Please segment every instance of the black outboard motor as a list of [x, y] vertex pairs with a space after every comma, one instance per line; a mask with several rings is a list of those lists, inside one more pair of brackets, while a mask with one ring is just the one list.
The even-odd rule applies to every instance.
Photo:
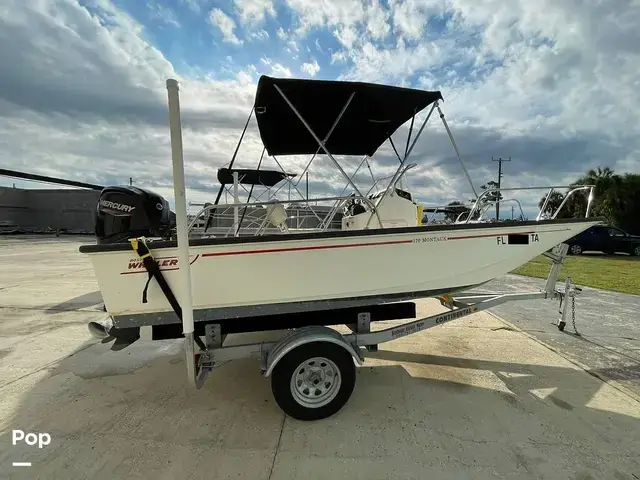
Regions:
[[160, 195], [134, 186], [113, 186], [102, 189], [96, 211], [95, 230], [98, 244], [107, 244], [125, 242], [130, 238], [143, 236], [152, 237], [168, 238], [175, 225], [175, 214], [170, 211], [169, 203]]

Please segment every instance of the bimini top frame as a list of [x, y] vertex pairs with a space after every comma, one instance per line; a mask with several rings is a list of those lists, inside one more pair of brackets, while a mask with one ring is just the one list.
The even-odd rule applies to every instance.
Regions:
[[[380, 201], [395, 188], [395, 184], [405, 170], [404, 165], [436, 108], [475, 196], [478, 196], [445, 118], [438, 104], [443, 98], [440, 91], [429, 91], [358, 82], [285, 79], [262, 76], [259, 81], [254, 106], [260, 134], [264, 147], [270, 156], [281, 155], [314, 154], [299, 178], [303, 177], [316, 155], [322, 151], [328, 156], [358, 196], [363, 197], [362, 193], [336, 160], [333, 155], [359, 155], [372, 156], [387, 139], [390, 143], [400, 163], [391, 179]], [[391, 138], [392, 134], [409, 119], [411, 123], [404, 153], [401, 157]], [[431, 109], [411, 143], [411, 136], [416, 115], [431, 104]]]
[[[254, 104], [230, 164], [225, 173], [237, 170], [231, 168], [251, 118], [255, 112], [263, 147], [258, 170], [252, 170], [253, 176], [259, 176], [261, 163], [266, 151], [285, 173], [275, 155], [314, 154], [295, 183], [289, 176], [285, 178], [286, 184], [293, 188], [305, 199], [297, 187], [317, 155], [322, 152], [327, 155], [347, 181], [343, 194], [350, 186], [358, 198], [366, 197], [353, 182], [356, 174], [365, 162], [376, 186], [378, 182], [373, 176], [367, 157], [373, 155], [385, 141], [389, 140], [399, 164], [393, 175], [386, 177], [388, 183], [379, 199], [379, 204], [395, 189], [395, 185], [411, 166], [406, 165], [407, 160], [433, 114], [436, 110], [444, 126], [475, 196], [478, 196], [439, 104], [443, 98], [440, 91], [428, 91], [367, 83], [292, 79], [284, 79], [262, 76], [259, 81]], [[353, 175], [348, 175], [333, 154], [340, 155], [363, 154], [363, 159]], [[390, 136], [410, 118], [411, 122], [405, 148], [402, 155]], [[331, 213], [322, 219], [312, 210], [313, 215], [321, 222], [320, 229], [328, 228], [342, 202], [337, 199]], [[220, 176], [221, 189], [213, 205], [207, 204], [208, 210], [215, 209], [225, 185], [232, 183], [230, 174]], [[430, 105], [430, 109], [420, 127], [412, 138], [415, 116]], [[237, 192], [238, 185], [246, 190], [241, 182], [234, 182], [234, 204], [239, 203]], [[374, 206], [365, 228], [369, 228], [376, 216]], [[255, 181], [251, 183], [251, 191], [247, 192], [251, 198]], [[283, 187], [284, 183], [273, 192], [273, 196]], [[205, 228], [205, 234], [210, 220], [210, 215]]]
[[[428, 106], [442, 98], [440, 91], [427, 91], [374, 84], [369, 83], [275, 78], [263, 76], [259, 80], [255, 101], [255, 110], [262, 141], [269, 156], [280, 155], [313, 154], [317, 152], [319, 139], [328, 137], [322, 144], [332, 155], [362, 155], [373, 156], [380, 146], [403, 124]], [[341, 121], [335, 123], [339, 115]]]

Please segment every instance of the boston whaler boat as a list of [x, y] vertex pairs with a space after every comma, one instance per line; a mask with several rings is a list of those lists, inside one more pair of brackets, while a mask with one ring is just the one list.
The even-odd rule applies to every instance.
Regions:
[[[278, 405], [292, 417], [305, 420], [324, 418], [337, 412], [348, 400], [355, 385], [355, 363], [362, 364], [365, 349], [373, 352], [377, 345], [515, 299], [574, 297], [577, 290], [568, 279], [564, 292], [554, 288], [567, 245], [561, 243], [602, 221], [588, 218], [592, 195], [592, 186], [574, 187], [564, 200], [581, 189], [590, 191], [585, 218], [538, 218], [534, 221], [481, 222], [472, 220], [486, 205], [487, 191], [478, 197], [467, 219], [450, 224], [422, 224], [422, 209], [407, 191], [399, 188], [399, 181], [414, 164], [405, 163], [434, 110], [438, 111], [467, 177], [471, 181], [439, 105], [441, 93], [363, 83], [272, 78], [264, 76], [259, 80], [254, 109], [263, 146], [269, 156], [326, 154], [354, 190], [351, 196], [322, 198], [335, 204], [316, 229], [289, 229], [284, 204], [299, 204], [303, 201], [270, 199], [257, 204], [266, 213], [262, 224], [250, 234], [239, 235], [241, 207], [237, 197], [231, 205], [206, 205], [188, 226], [187, 221], [178, 84], [175, 80], [167, 80], [176, 208], [175, 216], [164, 198], [134, 187], [107, 187], [102, 192], [97, 211], [97, 245], [83, 245], [79, 251], [89, 255], [110, 321], [106, 324], [91, 323], [90, 330], [97, 336], [115, 339], [113, 348], [122, 348], [138, 339], [140, 327], [151, 326], [153, 339], [185, 338], [187, 368], [190, 379], [198, 389], [212, 368], [223, 361], [250, 356], [259, 357], [264, 375], [272, 377], [272, 389]], [[372, 156], [400, 126], [412, 120], [404, 156], [396, 152], [400, 164], [385, 189], [364, 196], [333, 155]], [[457, 297], [452, 295], [476, 287], [507, 273], [543, 253], [553, 259], [552, 269], [544, 291]], [[222, 207], [235, 211], [231, 234], [206, 238], [189, 238], [189, 230], [198, 218]], [[436, 296], [452, 311], [372, 333], [371, 321], [415, 318], [415, 298]], [[249, 184], [273, 186], [291, 175], [272, 171], [226, 169], [218, 174], [222, 184], [233, 181], [236, 191], [241, 177]], [[279, 341], [235, 346], [222, 345], [228, 333], [290, 329]], [[432, 107], [410, 146], [410, 139], [415, 115]], [[354, 334], [342, 335], [327, 325], [347, 324]], [[328, 228], [339, 208], [342, 212], [340, 228]], [[558, 328], [564, 328], [567, 301]], [[277, 228], [265, 232], [267, 223]]]

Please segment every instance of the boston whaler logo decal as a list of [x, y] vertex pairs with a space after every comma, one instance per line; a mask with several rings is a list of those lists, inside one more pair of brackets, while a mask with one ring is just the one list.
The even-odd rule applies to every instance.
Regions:
[[[158, 259], [156, 260], [162, 270], [162, 267], [177, 267], [178, 263], [178, 258], [167, 258], [165, 259]], [[144, 263], [139, 259], [130, 259], [128, 265], [128, 271], [135, 270], [140, 270], [140, 269], [144, 270]]]
[[113, 212], [117, 212], [122, 214], [127, 215], [131, 214], [136, 207], [107, 200], [100, 200], [100, 205], [105, 208]]
[[[120, 275], [146, 272], [143, 261], [139, 258], [132, 258], [128, 260], [127, 269], [120, 274]], [[178, 270], [178, 257], [160, 257], [155, 259], [159, 266], [161, 271], [170, 270]], [[199, 255], [190, 255], [190, 262], [191, 266], [196, 261]]]

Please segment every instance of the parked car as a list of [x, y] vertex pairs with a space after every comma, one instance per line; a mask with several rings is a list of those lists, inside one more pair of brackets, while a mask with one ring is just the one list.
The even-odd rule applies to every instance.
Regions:
[[569, 253], [574, 254], [580, 254], [586, 251], [591, 251], [602, 252], [607, 254], [622, 253], [626, 253], [635, 256], [640, 256], [640, 236], [631, 235], [618, 228], [609, 226], [593, 226], [580, 234], [570, 239], [566, 242], [569, 246]]

